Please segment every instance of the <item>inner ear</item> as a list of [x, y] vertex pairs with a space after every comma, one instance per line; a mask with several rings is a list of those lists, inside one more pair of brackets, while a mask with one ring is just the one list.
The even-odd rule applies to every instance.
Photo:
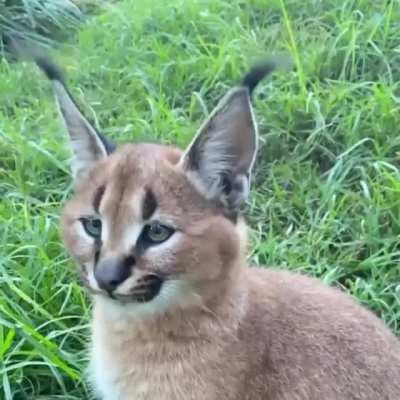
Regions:
[[182, 164], [188, 177], [200, 192], [209, 199], [219, 200], [228, 208], [237, 208], [246, 198], [249, 191], [251, 170], [253, 165], [257, 148], [257, 130], [251, 106], [249, 93], [246, 87], [240, 87], [232, 90], [225, 96], [202, 126], [191, 144], [186, 151], [182, 158]]
[[74, 157], [71, 166], [74, 176], [76, 180], [83, 178], [87, 173], [93, 164], [98, 161], [107, 157], [116, 147], [91, 124], [80, 110], [76, 102], [62, 82], [58, 81], [54, 81], [53, 86], [59, 110], [69, 135]]
[[37, 64], [52, 82], [55, 95], [59, 111], [69, 135], [74, 157], [71, 164], [73, 174], [76, 180], [86, 176], [92, 165], [96, 162], [106, 157], [115, 149], [115, 145], [104, 137], [87, 119], [81, 111], [66, 85], [60, 69], [46, 56], [39, 54], [32, 54]]

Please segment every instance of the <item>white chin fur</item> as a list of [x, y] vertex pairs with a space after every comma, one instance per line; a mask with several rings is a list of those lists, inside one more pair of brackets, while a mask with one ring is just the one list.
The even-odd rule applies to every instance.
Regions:
[[176, 280], [168, 280], [163, 283], [159, 294], [155, 298], [148, 302], [144, 303], [123, 303], [101, 295], [95, 295], [95, 300], [97, 305], [103, 308], [107, 315], [116, 322], [119, 320], [142, 320], [148, 317], [159, 315], [164, 313], [172, 309], [177, 308], [184, 309], [189, 307], [201, 305], [201, 300], [200, 296], [193, 292], [188, 284], [182, 281]]
[[101, 290], [94, 276], [94, 272], [93, 267], [89, 268], [88, 269], [88, 274], [87, 279], [88, 277], [88, 283], [91, 289], [95, 291], [101, 291]]

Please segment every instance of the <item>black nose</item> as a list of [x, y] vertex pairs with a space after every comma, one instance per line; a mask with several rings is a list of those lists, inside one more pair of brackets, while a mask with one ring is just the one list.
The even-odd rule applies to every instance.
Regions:
[[128, 263], [124, 260], [110, 259], [109, 260], [105, 259], [98, 264], [95, 269], [94, 274], [100, 288], [108, 292], [112, 292], [114, 290], [131, 275], [131, 264], [133, 263]]

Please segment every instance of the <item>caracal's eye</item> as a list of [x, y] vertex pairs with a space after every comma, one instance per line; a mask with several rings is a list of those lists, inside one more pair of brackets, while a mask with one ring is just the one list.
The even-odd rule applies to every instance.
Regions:
[[102, 227], [102, 223], [100, 219], [95, 217], [81, 217], [80, 220], [87, 234], [96, 239], [100, 239], [101, 237]]
[[165, 241], [174, 233], [174, 229], [168, 226], [162, 224], [158, 222], [154, 222], [144, 227], [142, 235], [142, 239], [150, 244], [158, 244]]

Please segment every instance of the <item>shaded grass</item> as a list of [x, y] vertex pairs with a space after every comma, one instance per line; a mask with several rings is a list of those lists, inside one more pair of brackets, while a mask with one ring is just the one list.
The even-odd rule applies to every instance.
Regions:
[[49, 45], [53, 43], [54, 36], [60, 37], [77, 26], [82, 17], [81, 12], [74, 2], [67, 0], [0, 0], [0, 50], [8, 50], [9, 40], [11, 37], [34, 42], [43, 45]]
[[[255, 102], [262, 144], [247, 214], [251, 226], [252, 260], [257, 263], [300, 269], [333, 285], [340, 285], [376, 313], [400, 335], [400, 189], [399, 162], [400, 141], [397, 131], [400, 121], [399, 102], [400, 60], [398, 51], [400, 7], [394, 0], [383, 5], [371, 0], [335, 1], [256, 0], [246, 1], [171, 1], [167, 4], [126, 0], [104, 6], [104, 10], [93, 18], [58, 56], [70, 79], [71, 88], [90, 116], [100, 123], [105, 133], [119, 141], [161, 140], [170, 143], [187, 144], [203, 119], [224, 92], [240, 78], [248, 65], [266, 53], [290, 51], [298, 67], [295, 71], [276, 74], [259, 88]], [[10, 65], [3, 61], [0, 68], [0, 291], [0, 398], [13, 399], [90, 398], [82, 374], [86, 361], [89, 306], [85, 295], [76, 282], [72, 264], [59, 241], [58, 220], [61, 205], [70, 192], [67, 145], [58, 121], [49, 86], [32, 65]]]

